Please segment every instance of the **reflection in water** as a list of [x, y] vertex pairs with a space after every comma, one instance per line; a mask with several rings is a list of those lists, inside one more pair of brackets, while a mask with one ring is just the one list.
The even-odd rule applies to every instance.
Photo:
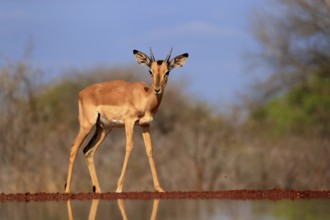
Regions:
[[123, 220], [127, 220], [128, 218], [127, 219], [127, 214], [126, 212], [124, 200], [120, 199], [119, 199], [117, 203], [118, 203], [118, 206], [120, 210]]
[[69, 220], [73, 220], [74, 219], [73, 216], [71, 202], [71, 200], [68, 200], [67, 203], [67, 207]]
[[[88, 220], [94, 220], [96, 216], [97, 210], [99, 204], [99, 200], [92, 200], [92, 201], [89, 213]], [[68, 216], [69, 220], [74, 220], [74, 216], [72, 211], [71, 200], [68, 200], [67, 203]]]
[[35, 202], [21, 202], [9, 201], [0, 203], [0, 219], [9, 219], [13, 220], [30, 219], [90, 219], [128, 219], [141, 220], [152, 219], [163, 220], [173, 219], [188, 220], [197, 220], [204, 219], [208, 220], [223, 219], [243, 219], [250, 220], [259, 219], [278, 220], [276, 219], [287, 220], [295, 219], [304, 220], [318, 220], [329, 219], [330, 213], [330, 200], [281, 200], [277, 201], [261, 200], [166, 200], [161, 201], [157, 200], [152, 201], [148, 200], [100, 200], [91, 201], [87, 200], [82, 201], [76, 200], [61, 202], [63, 201]]
[[[95, 220], [97, 211], [99, 204], [99, 200], [92, 200], [89, 213], [88, 220]], [[123, 199], [119, 199], [117, 202], [118, 206], [119, 209], [123, 220], [128, 220], [126, 211], [125, 207], [125, 203]], [[158, 209], [160, 200], [158, 199], [157, 199], [153, 201], [152, 214], [151, 212], [150, 220], [156, 220], [157, 214]], [[74, 220], [74, 217], [72, 209], [71, 200], [68, 200], [67, 203], [67, 208], [69, 220]]]
[[[125, 203], [123, 199], [119, 199], [118, 202], [117, 200], [118, 206], [120, 210], [123, 220], [128, 220], [127, 215], [125, 207]], [[152, 211], [151, 215], [150, 220], [156, 220], [157, 214], [159, 203], [160, 200], [158, 199], [156, 200], [154, 200], [153, 203]]]
[[88, 220], [94, 220], [96, 216], [97, 210], [99, 204], [99, 200], [92, 200], [92, 203], [90, 209]]

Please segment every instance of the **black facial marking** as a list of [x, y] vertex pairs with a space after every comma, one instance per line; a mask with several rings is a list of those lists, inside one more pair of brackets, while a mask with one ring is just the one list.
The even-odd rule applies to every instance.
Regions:
[[101, 128], [102, 130], [100, 123], [99, 125], [100, 113], [98, 113], [98, 117], [96, 123], [96, 128], [95, 132], [93, 136], [89, 142], [83, 150], [83, 153], [86, 154], [89, 150], [93, 148], [97, 142], [101, 133]]
[[95, 194], [96, 190], [96, 187], [94, 185], [93, 187], [93, 191]]
[[157, 60], [157, 65], [161, 65], [164, 61], [162, 60]]

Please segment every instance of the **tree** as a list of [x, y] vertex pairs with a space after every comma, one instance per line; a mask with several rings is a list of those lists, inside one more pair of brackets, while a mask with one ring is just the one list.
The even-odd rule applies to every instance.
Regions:
[[258, 53], [258, 62], [264, 64], [265, 69], [270, 73], [265, 79], [254, 85], [255, 91], [253, 104], [251, 110], [253, 118], [265, 124], [271, 124], [277, 132], [302, 132], [320, 135], [326, 138], [330, 133], [330, 40], [330, 5], [329, 1], [321, 0], [276, 0], [280, 13], [275, 14], [268, 11], [265, 13], [257, 13], [253, 20], [253, 32], [260, 46], [260, 50]]

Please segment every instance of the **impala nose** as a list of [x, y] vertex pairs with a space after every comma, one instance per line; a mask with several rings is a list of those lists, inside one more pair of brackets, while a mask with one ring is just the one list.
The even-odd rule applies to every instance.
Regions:
[[159, 89], [154, 89], [154, 91], [156, 95], [160, 94], [161, 90]]

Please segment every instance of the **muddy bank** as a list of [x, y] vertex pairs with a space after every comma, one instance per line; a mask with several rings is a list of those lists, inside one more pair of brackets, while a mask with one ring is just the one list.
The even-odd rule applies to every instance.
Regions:
[[117, 193], [113, 192], [97, 193], [72, 193], [68, 194], [62, 193], [46, 193], [42, 192], [38, 193], [20, 193], [12, 194], [0, 193], [0, 202], [15, 201], [27, 202], [32, 201], [56, 201], [79, 200], [93, 200], [91, 199], [110, 200], [124, 199], [139, 200], [162, 199], [217, 199], [240, 200], [276, 200], [289, 199], [293, 200], [300, 199], [330, 199], [330, 190], [324, 191], [313, 191], [307, 190], [303, 191], [297, 190], [290, 190], [273, 189], [269, 190], [239, 190], [217, 191], [208, 191], [198, 192], [194, 191], [186, 192], [167, 192], [163, 193], [151, 192], [131, 192]]

